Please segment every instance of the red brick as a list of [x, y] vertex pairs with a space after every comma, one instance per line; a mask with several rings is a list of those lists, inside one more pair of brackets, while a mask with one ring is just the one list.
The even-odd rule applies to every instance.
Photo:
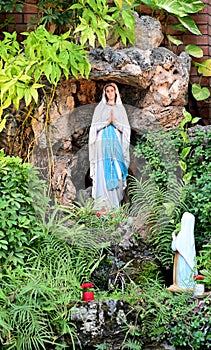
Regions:
[[204, 13], [200, 14], [201, 13], [194, 15], [191, 16], [195, 22], [196, 23], [199, 25], [200, 24], [207, 24], [207, 14]]
[[25, 4], [23, 8], [23, 12], [24, 14], [33, 13], [37, 13], [37, 5], [35, 4]]
[[34, 14], [24, 14], [24, 23], [28, 24], [28, 23], [32, 21], [32, 18], [36, 15]]
[[22, 32], [27, 30], [25, 29], [27, 29], [25, 24], [9, 24], [8, 27], [8, 32], [18, 31], [16, 32], [20, 33]]
[[23, 23], [23, 15], [19, 13], [15, 13], [17, 14], [14, 14], [14, 21], [16, 24], [20, 24]]
[[199, 27], [198, 28], [202, 35], [203, 34], [204, 35], [208, 33], [208, 25], [206, 24], [201, 24], [197, 26]]
[[206, 36], [196, 36], [195, 34], [195, 36], [187, 34], [183, 36], [183, 42], [185, 45], [189, 44], [193, 44], [193, 43], [197, 45], [203, 46], [204, 45], [208, 45], [208, 37]]

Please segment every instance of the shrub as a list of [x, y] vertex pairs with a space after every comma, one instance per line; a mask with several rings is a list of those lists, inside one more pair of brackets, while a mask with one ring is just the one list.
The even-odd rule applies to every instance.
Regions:
[[28, 254], [26, 248], [30, 246], [32, 239], [40, 234], [40, 229], [37, 223], [37, 202], [42, 203], [44, 200], [42, 195], [43, 191], [43, 183], [38, 179], [36, 171], [30, 164], [26, 163], [22, 164], [21, 158], [6, 156], [5, 156], [2, 150], [0, 154], [0, 233], [0, 262], [3, 263], [7, 261], [13, 265], [24, 262], [24, 258]]

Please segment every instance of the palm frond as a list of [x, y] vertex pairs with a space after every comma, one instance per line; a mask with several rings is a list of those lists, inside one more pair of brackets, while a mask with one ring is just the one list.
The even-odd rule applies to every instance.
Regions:
[[140, 181], [132, 177], [131, 178], [128, 191], [131, 198], [132, 206], [131, 204], [130, 214], [139, 218], [140, 229], [146, 233], [149, 241], [155, 252], [155, 254], [164, 266], [168, 267], [172, 264], [171, 235], [181, 215], [181, 211], [187, 210], [187, 207], [185, 203], [185, 199], [183, 185], [182, 181], [172, 177], [169, 181], [165, 189], [164, 188], [160, 189], [151, 178], [144, 180], [141, 177]]

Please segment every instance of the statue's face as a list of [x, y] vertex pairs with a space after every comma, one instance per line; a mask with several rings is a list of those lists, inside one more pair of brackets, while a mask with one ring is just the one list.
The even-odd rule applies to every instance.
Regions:
[[110, 101], [114, 102], [115, 100], [116, 92], [114, 87], [112, 86], [107, 86], [105, 90], [105, 93], [108, 100], [108, 101], [112, 102]]

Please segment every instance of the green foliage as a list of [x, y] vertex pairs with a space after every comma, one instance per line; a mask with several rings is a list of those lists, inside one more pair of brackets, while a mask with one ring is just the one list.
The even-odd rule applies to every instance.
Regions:
[[197, 256], [197, 266], [200, 272], [200, 274], [204, 275], [204, 278], [203, 283], [205, 283], [206, 287], [206, 289], [210, 290], [211, 286], [211, 238], [209, 238], [209, 242], [205, 244], [203, 244], [202, 248], [200, 251], [199, 256]]
[[17, 41], [16, 34], [5, 33], [5, 37], [0, 45], [2, 49], [0, 55], [1, 59], [0, 70], [1, 105], [0, 110], [0, 118], [4, 110], [12, 104], [18, 109], [21, 100], [24, 99], [27, 107], [32, 102], [38, 103], [38, 91], [43, 86], [42, 79], [46, 78], [50, 84], [56, 86], [63, 73], [67, 80], [70, 74], [78, 78], [79, 72], [82, 77], [88, 78], [90, 70], [90, 64], [87, 59], [87, 53], [84, 48], [69, 41], [70, 31], [59, 36], [49, 33], [42, 25], [35, 30], [29, 33], [24, 33], [27, 37], [20, 46]]
[[191, 14], [196, 13], [203, 9], [204, 7], [204, 3], [200, 0], [145, 0], [141, 0], [140, 2], [145, 4], [146, 5], [154, 11], [159, 10], [165, 13], [170, 14], [176, 17], [180, 24], [187, 30], [197, 35], [201, 34], [194, 21], [191, 17]]
[[140, 340], [144, 345], [152, 343], [160, 344], [165, 341], [168, 345], [179, 347], [186, 349], [209, 349], [211, 345], [210, 331], [211, 329], [211, 311], [210, 307], [211, 301], [210, 296], [205, 297], [203, 300], [197, 301], [188, 293], [177, 293], [173, 294], [167, 291], [163, 285], [156, 279], [151, 280], [147, 279], [145, 284], [140, 287], [136, 286], [133, 292], [131, 288], [127, 290], [128, 294], [125, 300], [129, 300], [133, 305], [133, 310], [137, 315], [137, 324], [130, 324], [131, 329], [138, 329], [137, 335], [133, 337], [133, 342], [138, 343]]
[[137, 141], [134, 151], [134, 155], [145, 159], [146, 164], [142, 170], [143, 176], [149, 176], [158, 186], [166, 188], [166, 184], [171, 178], [176, 176], [178, 172], [178, 155], [173, 144], [170, 136], [163, 130], [160, 129], [155, 131], [150, 132], [140, 135], [140, 137]]
[[175, 179], [176, 180], [170, 180], [166, 189], [163, 188], [159, 189], [158, 185], [156, 185], [152, 179], [144, 180], [140, 179], [139, 181], [133, 177], [129, 186], [129, 193], [131, 196], [131, 200], [132, 204], [130, 210], [131, 215], [139, 217], [140, 225], [140, 233], [146, 241], [150, 243], [150, 248], [154, 251], [156, 256], [162, 265], [168, 268], [172, 263], [171, 239], [172, 240], [171, 235], [176, 225], [179, 221], [181, 216], [181, 212], [186, 210], [185, 198], [183, 192], [183, 184]]
[[180, 131], [176, 132], [172, 131], [171, 133], [174, 140], [175, 146], [181, 155], [185, 144], [185, 148], [190, 150], [185, 158], [181, 156], [181, 159], [184, 164], [183, 170], [186, 177], [186, 184], [185, 189], [188, 209], [196, 218], [195, 235], [198, 248], [200, 248], [205, 238], [210, 236], [211, 226], [210, 215], [211, 203], [210, 205], [211, 187], [211, 180], [210, 176], [211, 168], [211, 149], [210, 145], [211, 135], [210, 131], [207, 135], [204, 131], [196, 130], [195, 132], [195, 136], [191, 138], [188, 135], [187, 131], [181, 133]]
[[206, 76], [210, 77], [211, 75], [211, 59], [208, 59], [206, 60], [199, 64], [200, 63], [195, 63], [195, 66], [199, 67], [198, 68], [198, 72], [204, 76]]
[[72, 5], [71, 8], [80, 12], [80, 24], [76, 28], [74, 32], [75, 34], [80, 33], [80, 41], [83, 46], [87, 41], [93, 48], [97, 41], [102, 47], [106, 47], [106, 40], [109, 34], [109, 30], [114, 29], [114, 37], [120, 37], [124, 45], [126, 45], [128, 39], [130, 43], [135, 43], [134, 32], [134, 25], [135, 21], [131, 7], [127, 1], [114, 1], [114, 6], [109, 8], [107, 0], [102, 0], [98, 1], [92, 0], [81, 0], [76, 4]]
[[[204, 239], [210, 235], [211, 226], [210, 217], [210, 209], [211, 183], [210, 176], [211, 152], [210, 143], [211, 133], [206, 133], [203, 131], [196, 131], [194, 137], [190, 138], [188, 134], [188, 126], [193, 125], [200, 119], [192, 118], [191, 114], [184, 110], [184, 118], [179, 128], [166, 133], [167, 141], [164, 141], [164, 135], [160, 140], [160, 147], [159, 144], [159, 137], [155, 136], [155, 140], [153, 143], [153, 134], [149, 137], [141, 137], [135, 148], [135, 156], [144, 157], [146, 161], [146, 166], [142, 169], [143, 176], [147, 174], [153, 183], [154, 181], [154, 190], [151, 188], [149, 197], [146, 195], [147, 191], [147, 186], [138, 192], [134, 193], [133, 200], [141, 208], [143, 197], [147, 204], [149, 209], [153, 202], [153, 193], [156, 194], [156, 199], [160, 197], [159, 191], [164, 189], [170, 195], [170, 187], [168, 191], [168, 179], [174, 176], [173, 174], [179, 174], [182, 170], [184, 185], [181, 194], [181, 203], [178, 202], [179, 207], [185, 200], [186, 206], [182, 205], [181, 210], [186, 210], [191, 212], [196, 217], [195, 236], [199, 250]], [[165, 161], [165, 150], [169, 149], [169, 163]], [[171, 211], [172, 203], [166, 203], [165, 208]], [[173, 173], [174, 169], [178, 169], [178, 164], [181, 169]], [[136, 204], [133, 204], [133, 211], [136, 207]], [[174, 224], [179, 223], [177, 218]], [[141, 184], [135, 183], [141, 188]], [[179, 198], [176, 194], [175, 198]], [[131, 193], [133, 196], [133, 189]], [[146, 214], [148, 212], [146, 207]]]
[[[1, 305], [6, 311], [4, 317], [1, 321], [2, 337], [2, 344], [9, 345], [13, 348], [41, 349], [45, 349], [47, 343], [56, 344], [62, 348], [65, 344], [64, 339], [62, 342], [62, 336], [68, 339], [68, 343], [75, 350], [74, 342], [77, 337], [76, 334], [75, 326], [71, 321], [71, 308], [76, 301], [81, 300], [80, 284], [85, 280], [89, 279], [91, 272], [97, 267], [101, 260], [100, 256], [102, 251], [102, 247], [98, 244], [90, 245], [95, 238], [82, 228], [68, 228], [69, 235], [68, 243], [63, 239], [56, 237], [53, 232], [59, 230], [65, 232], [67, 231], [67, 227], [60, 222], [53, 213], [43, 226], [43, 234], [33, 242], [32, 250], [28, 252], [28, 259], [24, 265], [11, 270], [3, 266], [2, 270], [0, 288], [0, 301]], [[74, 237], [71, 241], [69, 236]], [[82, 242], [82, 236], [85, 237]]]
[[23, 8], [23, 2], [18, 0], [0, 0], [0, 13], [10, 12], [10, 13], [14, 11], [21, 12]]
[[187, 349], [209, 349], [211, 345], [210, 330], [211, 332], [211, 317], [210, 306], [211, 302], [209, 297], [205, 298], [205, 299], [198, 302], [198, 305], [193, 302], [188, 295], [178, 295], [176, 299], [171, 300], [170, 306], [170, 310], [169, 314], [170, 316], [168, 324], [166, 324], [165, 330], [162, 337], [172, 344], [177, 347], [178, 346]]
[[65, 31], [67, 31], [70, 26], [74, 27], [75, 23], [74, 23], [77, 19], [74, 12], [70, 7], [71, 4], [78, 3], [74, 1], [64, 0], [54, 0], [56, 1], [48, 0], [39, 0], [37, 3], [37, 8], [38, 12], [29, 24], [29, 28], [36, 26], [43, 25], [53, 34], [60, 34]]
[[22, 164], [20, 158], [5, 156], [1, 150], [0, 155], [0, 209], [0, 259], [1, 263], [7, 261], [12, 265], [16, 265], [19, 263], [23, 263], [27, 253], [26, 248], [30, 246], [32, 239], [40, 234], [40, 230], [37, 224], [37, 214], [34, 207], [38, 201], [42, 202], [42, 183], [37, 181], [37, 174], [30, 164]]
[[94, 201], [91, 197], [89, 200], [78, 202], [74, 202], [70, 208], [63, 208], [64, 211], [70, 215], [71, 220], [73, 220], [75, 224], [81, 224], [85, 227], [89, 228], [89, 230], [95, 232], [95, 236], [101, 236], [102, 240], [108, 241], [112, 238], [119, 239], [118, 233], [116, 229], [119, 223], [126, 221], [127, 217], [126, 215], [127, 211], [127, 205], [124, 205], [117, 209], [110, 210], [109, 212], [104, 215], [103, 213], [98, 211], [95, 207]]
[[[60, 344], [59, 337], [63, 334], [68, 335], [72, 340], [76, 337], [74, 325], [71, 322], [71, 314], [68, 308], [69, 298], [67, 285], [72, 283], [62, 278], [59, 282], [59, 269], [56, 277], [51, 269], [51, 265], [42, 269], [43, 264], [31, 264], [23, 267], [18, 267], [12, 270], [8, 269], [3, 270], [1, 276], [0, 291], [4, 291], [4, 295], [6, 302], [1, 296], [0, 300], [1, 306], [4, 311], [4, 316], [1, 320], [1, 345], [11, 349], [46, 349], [46, 344]], [[62, 270], [60, 277], [63, 276], [65, 266], [61, 265]]]

